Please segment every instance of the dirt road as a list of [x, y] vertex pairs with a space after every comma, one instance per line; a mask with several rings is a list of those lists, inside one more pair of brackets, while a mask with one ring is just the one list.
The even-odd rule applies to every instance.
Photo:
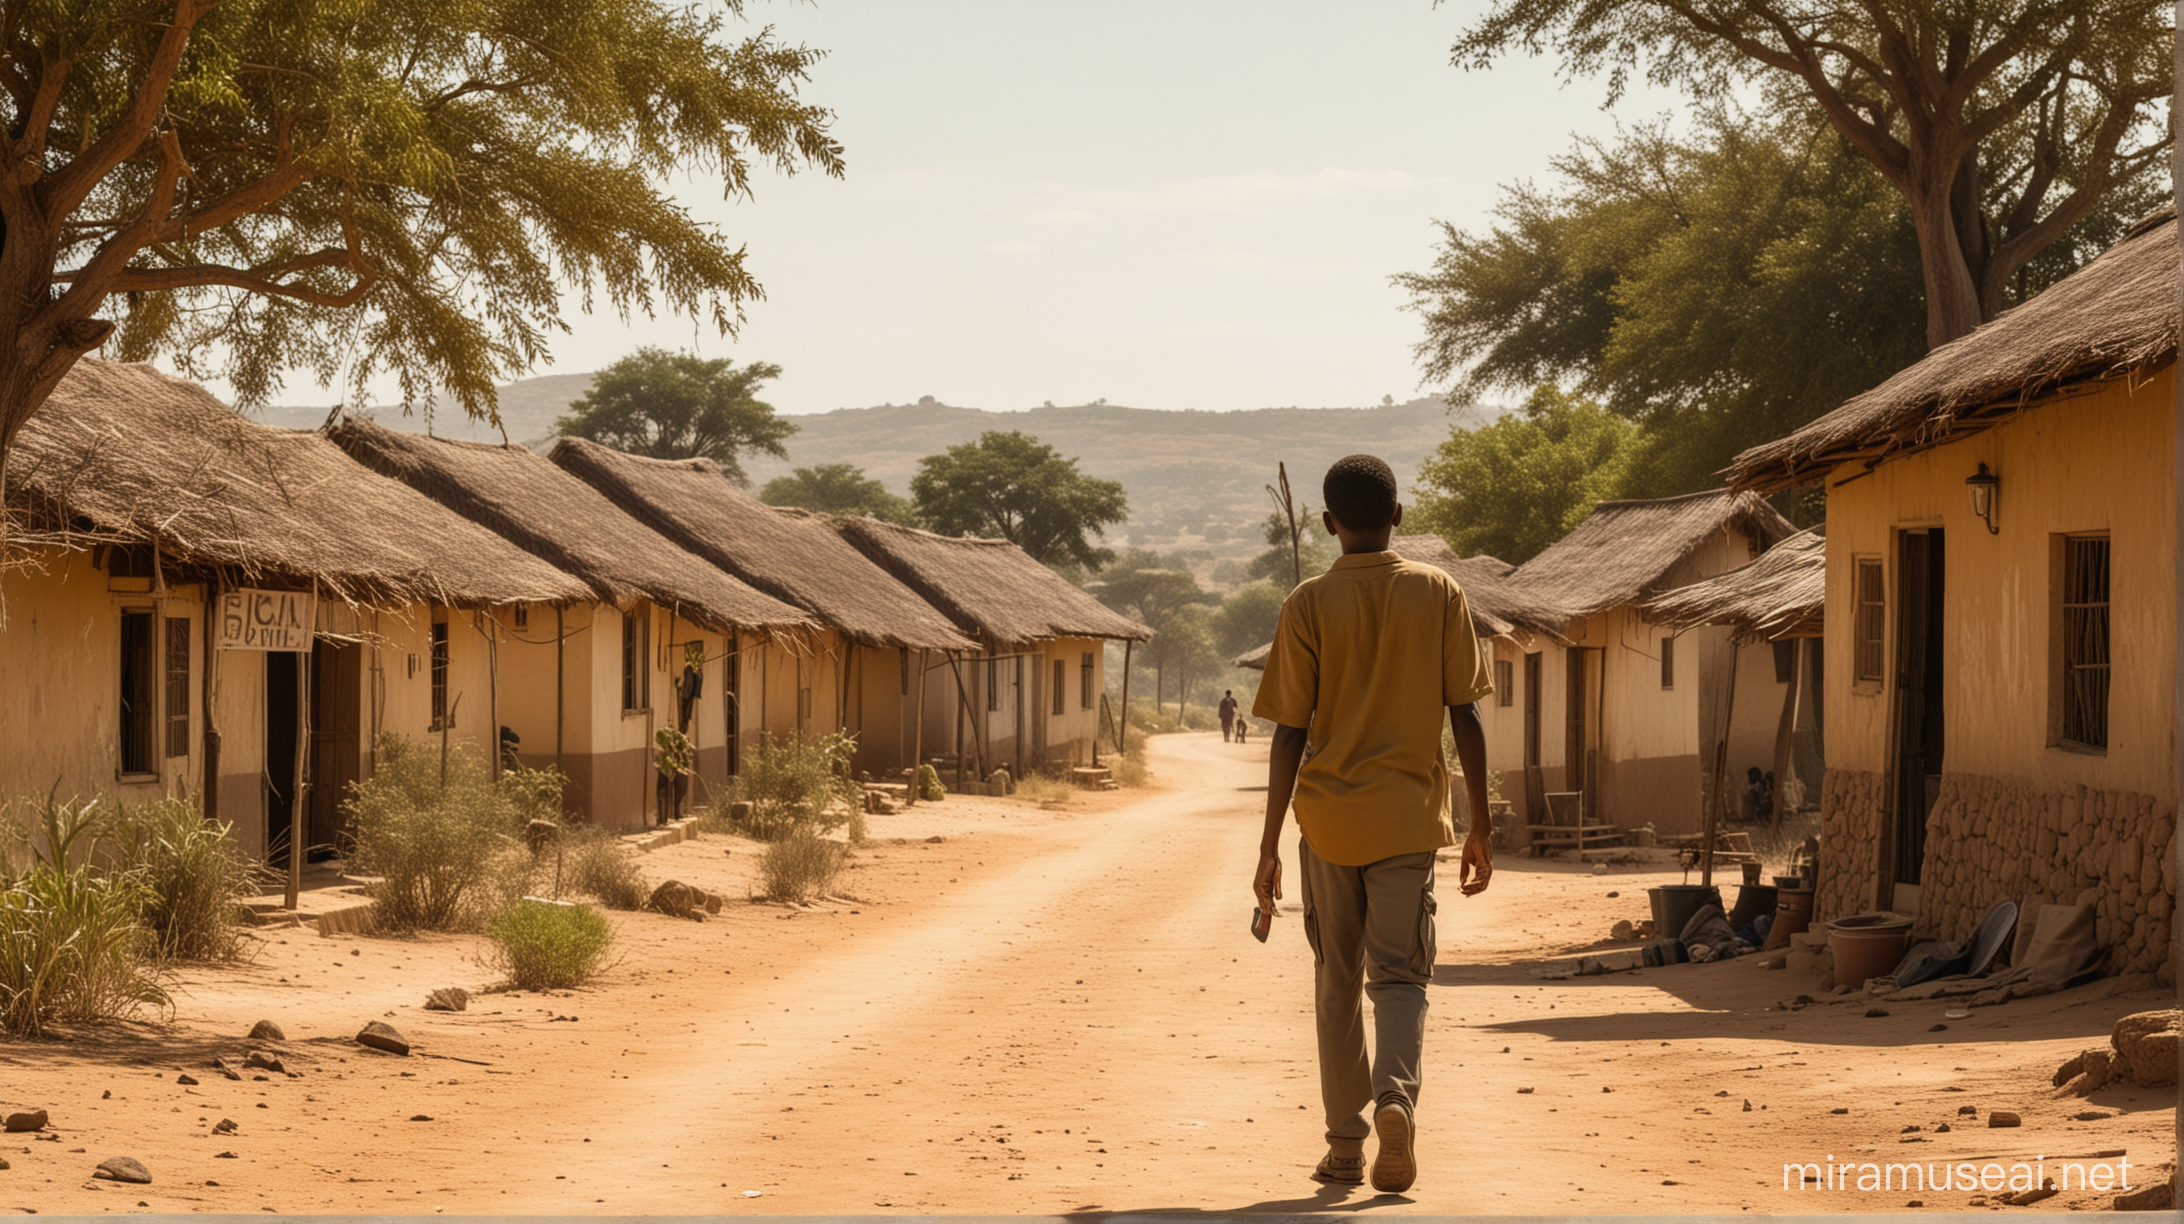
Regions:
[[[2104, 997], [2098, 987], [1943, 1021], [1940, 1002], [1867, 1019], [1863, 1004], [1772, 1009], [1813, 984], [1737, 962], [1556, 982], [1534, 976], [1540, 965], [1595, 950], [1615, 918], [1644, 916], [1644, 887], [1679, 874], [1506, 859], [1490, 892], [1464, 900], [1447, 880], [1420, 1121], [1421, 1180], [1406, 1197], [1321, 1189], [1303, 1176], [1322, 1150], [1310, 1027], [1310, 957], [1292, 912], [1263, 947], [1245, 932], [1266, 749], [1194, 734], [1154, 740], [1155, 787], [1061, 806], [959, 798], [878, 819], [840, 900], [815, 909], [739, 903], [704, 925], [648, 914], [617, 916], [625, 959], [598, 987], [562, 995], [485, 994], [459, 1015], [418, 1010], [427, 989], [490, 982], [471, 938], [371, 939], [280, 931], [249, 966], [192, 970], [174, 1018], [45, 1043], [0, 1043], [0, 1096], [52, 1109], [58, 1142], [1, 1143], [0, 1209], [329, 1212], [840, 1213], [1375, 1208], [1441, 1211], [1795, 1211], [1964, 1207], [1974, 1195], [1784, 1191], [1783, 1163], [2128, 1152], [2133, 1171], [2170, 1159], [2170, 1104], [2156, 1092], [2058, 1100], [2045, 1073], [2124, 1013], [2162, 1005], [2160, 997]], [[741, 896], [755, 856], [748, 842], [709, 838], [647, 855], [645, 870]], [[226, 1081], [204, 1067], [250, 1047], [239, 1036], [261, 1017], [283, 1024], [291, 1076]], [[418, 1045], [408, 1060], [363, 1051], [347, 1038], [374, 1017], [394, 1023]], [[139, 1156], [156, 1176], [143, 1188], [86, 1180], [93, 1163], [114, 1153]], [[2022, 1129], [1987, 1130], [1989, 1108], [2022, 1112]], [[2042, 1206], [2105, 1205], [2108, 1197], [2079, 1193]]]

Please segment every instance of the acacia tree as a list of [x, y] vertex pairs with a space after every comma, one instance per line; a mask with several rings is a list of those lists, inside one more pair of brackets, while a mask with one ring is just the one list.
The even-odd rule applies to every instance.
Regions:
[[1085, 476], [1070, 457], [1020, 431], [988, 431], [977, 440], [922, 459], [910, 485], [919, 517], [934, 530], [946, 534], [996, 536], [1011, 541], [1042, 563], [1060, 570], [1093, 571], [1113, 560], [1113, 551], [1090, 540], [1127, 517], [1127, 501], [1121, 483]]
[[1756, 79], [1784, 106], [1803, 94], [1906, 199], [1919, 240], [1930, 347], [1964, 335], [2001, 309], [2013, 275], [2090, 212], [2112, 188], [2163, 157], [2173, 127], [2159, 103], [2172, 93], [2170, 7], [2161, 0], [1561, 0], [1497, 0], [1491, 12], [1466, 30], [1451, 50], [1458, 66], [1479, 67], [1510, 48], [1558, 53], [1568, 74], [1609, 73], [1611, 100], [1634, 69], [1653, 81], [1717, 99]]
[[0, 457], [75, 362], [103, 345], [123, 360], [168, 353], [187, 375], [227, 377], [245, 404], [263, 403], [291, 367], [357, 388], [391, 373], [408, 408], [443, 391], [469, 415], [494, 416], [493, 385], [544, 358], [568, 290], [589, 310], [597, 294], [625, 314], [663, 307], [734, 331], [744, 301], [761, 294], [739, 248], [691, 216], [657, 185], [670, 170], [718, 175], [730, 196], [748, 193], [753, 162], [841, 173], [841, 150], [828, 133], [831, 113], [796, 96], [819, 52], [780, 44], [769, 31], [730, 37], [743, 0], [688, 7], [651, 0], [0, 0], [0, 364]]
[[779, 417], [772, 405], [756, 398], [760, 385], [781, 375], [778, 364], [754, 361], [739, 367], [731, 360], [645, 347], [599, 371], [588, 389], [555, 424], [561, 434], [585, 438], [622, 451], [663, 459], [709, 458], [717, 462], [724, 477], [741, 487], [749, 483], [740, 458], [749, 451], [786, 459], [783, 440], [797, 432], [797, 424]]

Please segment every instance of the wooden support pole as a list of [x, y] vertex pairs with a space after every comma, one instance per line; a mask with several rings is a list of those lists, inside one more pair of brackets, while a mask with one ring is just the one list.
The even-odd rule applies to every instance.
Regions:
[[909, 804], [914, 804], [918, 797], [923, 766], [922, 751], [922, 732], [926, 674], [926, 651], [921, 647], [917, 653], [917, 681], [912, 715], [913, 723], [913, 745], [911, 765], [911, 782], [908, 799]]
[[1715, 847], [1727, 784], [1727, 761], [1728, 745], [1733, 726], [1738, 661], [1741, 651], [1732, 638], [1730, 645], [1730, 665], [1728, 673], [1728, 688], [1715, 756], [1715, 781], [1714, 794], [1705, 814], [1701, 855], [1702, 885], [1711, 885]]
[[1775, 779], [1771, 828], [1779, 832], [1783, 818], [1790, 778], [1795, 726], [1802, 692], [1806, 638], [1791, 639], [1792, 667], [1777, 733], [1774, 758]]
[[202, 634], [203, 662], [200, 699], [202, 728], [201, 811], [207, 821], [218, 821], [220, 812], [219, 781], [221, 738], [216, 715], [216, 683], [219, 652], [217, 645], [217, 621], [221, 596], [218, 571], [214, 569], [206, 577]]
[[1127, 726], [1132, 653], [1135, 641], [1125, 640], [1124, 671], [1121, 688], [1121, 714], [1117, 726], [1117, 756], [1127, 756]]

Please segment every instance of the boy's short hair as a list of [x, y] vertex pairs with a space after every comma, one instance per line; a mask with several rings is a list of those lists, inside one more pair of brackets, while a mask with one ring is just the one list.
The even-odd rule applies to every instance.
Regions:
[[1323, 482], [1323, 500], [1326, 508], [1340, 523], [1354, 531], [1373, 531], [1392, 525], [1398, 501], [1397, 483], [1390, 467], [1380, 458], [1367, 454], [1354, 454], [1338, 460], [1329, 468]]

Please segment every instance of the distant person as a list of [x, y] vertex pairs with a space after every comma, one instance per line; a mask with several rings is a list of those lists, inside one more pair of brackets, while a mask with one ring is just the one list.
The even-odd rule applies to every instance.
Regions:
[[1233, 690], [1225, 690], [1224, 695], [1218, 706], [1218, 714], [1225, 743], [1231, 740], [1238, 711], [1238, 703], [1234, 697]]
[[1739, 817], [1741, 823], [1753, 824], [1766, 817], [1771, 811], [1771, 793], [1765, 777], [1757, 766], [1748, 767], [1746, 784], [1740, 796]]
[[[1252, 714], [1273, 722], [1267, 806], [1254, 892], [1269, 914], [1281, 895], [1280, 835], [1292, 797], [1297, 811], [1305, 934], [1314, 951], [1318, 1053], [1328, 1149], [1312, 1175], [1324, 1183], [1357, 1184], [1365, 1179], [1364, 1142], [1370, 1131], [1380, 1139], [1370, 1178], [1380, 1192], [1403, 1192], [1416, 1180], [1414, 1142], [1427, 994], [1436, 956], [1435, 852], [1455, 843], [1439, 725], [1448, 717], [1473, 814], [1489, 813], [1485, 737], [1475, 703], [1493, 692], [1487, 658], [1478, 647], [1464, 592], [1447, 573], [1389, 552], [1390, 535], [1403, 519], [1394, 476], [1382, 459], [1355, 454], [1336, 462], [1323, 480], [1324, 526], [1340, 541], [1342, 555], [1326, 573], [1300, 584], [1285, 602]], [[1461, 852], [1459, 883], [1465, 897], [1483, 892], [1491, 879], [1491, 816], [1476, 816]], [[1369, 1062], [1360, 988], [1374, 1000], [1374, 1055]]]
[[1246, 742], [1249, 723], [1249, 718], [1238, 718], [1235, 729], [1235, 743], [1242, 744]]

